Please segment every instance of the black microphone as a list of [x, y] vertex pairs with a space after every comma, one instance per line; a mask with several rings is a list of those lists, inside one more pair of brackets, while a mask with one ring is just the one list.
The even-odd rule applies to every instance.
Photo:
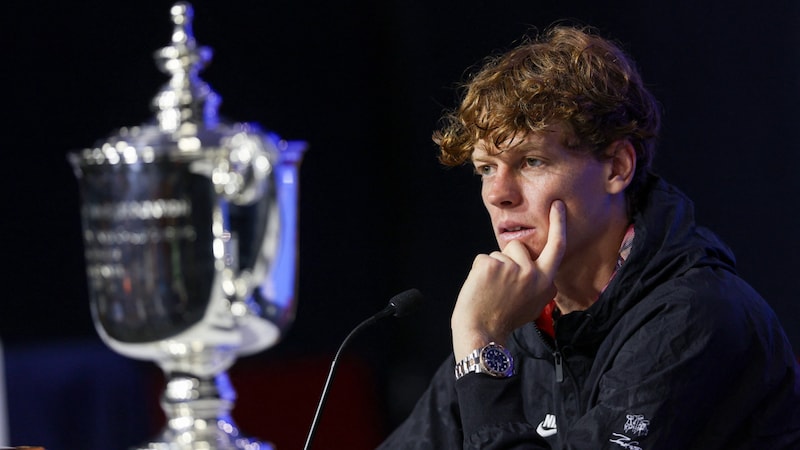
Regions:
[[320, 420], [321, 413], [327, 400], [330, 386], [336, 370], [341, 353], [351, 339], [365, 327], [379, 320], [392, 315], [396, 317], [403, 317], [413, 312], [419, 305], [423, 297], [422, 293], [417, 289], [410, 289], [396, 295], [390, 299], [389, 303], [384, 309], [362, 322], [351, 331], [344, 340], [337, 351], [333, 360], [326, 380], [323, 389], [305, 444], [304, 450], [309, 450]]

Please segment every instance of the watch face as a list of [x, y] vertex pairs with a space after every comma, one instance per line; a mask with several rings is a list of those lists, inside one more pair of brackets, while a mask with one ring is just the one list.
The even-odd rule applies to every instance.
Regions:
[[499, 375], [506, 375], [511, 367], [511, 362], [509, 358], [500, 348], [490, 347], [485, 349], [482, 356], [485, 366], [491, 371]]

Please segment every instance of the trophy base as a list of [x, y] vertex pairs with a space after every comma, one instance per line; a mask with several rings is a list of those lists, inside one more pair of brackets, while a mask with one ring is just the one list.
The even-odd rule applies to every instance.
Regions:
[[249, 437], [242, 436], [236, 426], [230, 420], [218, 419], [215, 426], [211, 429], [199, 427], [203, 429], [190, 431], [185, 430], [179, 435], [173, 430], [167, 429], [159, 437], [143, 446], [130, 450], [276, 450], [272, 444], [259, 441]]
[[168, 379], [161, 403], [167, 418], [167, 424], [159, 436], [147, 444], [130, 450], [276, 450], [271, 443], [263, 442], [241, 434], [230, 415], [236, 395], [225, 371], [212, 378], [202, 378], [187, 374], [167, 374]]

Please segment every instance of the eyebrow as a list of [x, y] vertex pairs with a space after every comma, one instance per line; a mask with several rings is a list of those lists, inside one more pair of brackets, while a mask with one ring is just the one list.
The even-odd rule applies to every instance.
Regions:
[[500, 151], [493, 153], [489, 153], [484, 150], [481, 150], [479, 156], [475, 156], [478, 150], [473, 150], [470, 157], [470, 161], [474, 163], [474, 162], [479, 161], [488, 161], [496, 157], [505, 151]]
[[[523, 141], [512, 147], [500, 150], [500, 148], [490, 153], [483, 149], [474, 149], [470, 157], [471, 161], [496, 158], [503, 154], [510, 153], [516, 153], [537, 152], [548, 153], [547, 145], [540, 145], [539, 143], [527, 141]], [[476, 157], [476, 153], [480, 154]]]

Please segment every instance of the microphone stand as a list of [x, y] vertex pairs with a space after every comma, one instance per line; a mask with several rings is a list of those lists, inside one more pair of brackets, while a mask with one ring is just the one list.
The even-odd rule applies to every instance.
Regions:
[[373, 323], [388, 316], [393, 315], [400, 317], [409, 313], [413, 310], [422, 298], [422, 294], [416, 289], [411, 289], [398, 294], [392, 298], [387, 306], [383, 310], [363, 321], [350, 332], [339, 347], [335, 355], [329, 370], [317, 408], [304, 446], [304, 450], [309, 450], [318, 427], [322, 411], [327, 401], [329, 390], [337, 368], [340, 357], [344, 349], [351, 339], [362, 330]]
[[347, 343], [359, 332], [379, 319], [378, 317], [374, 316], [364, 321], [351, 331], [340, 346], [336, 354], [330, 367], [318, 405], [312, 422], [312, 426], [310, 430], [305, 443], [304, 450], [309, 450], [313, 439], [319, 424], [321, 413], [327, 401], [329, 390], [337, 368], [339, 359]]

